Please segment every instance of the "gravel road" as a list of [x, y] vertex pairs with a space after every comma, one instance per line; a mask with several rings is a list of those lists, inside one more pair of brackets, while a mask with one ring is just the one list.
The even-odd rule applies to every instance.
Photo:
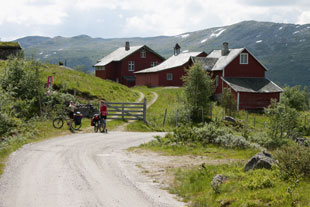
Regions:
[[0, 207], [102, 207], [141, 207], [158, 206], [167, 207], [174, 206], [179, 207], [185, 205], [177, 201], [174, 196], [159, 188], [159, 185], [155, 183], [144, 175], [139, 173], [138, 165], [136, 167], [137, 160], [133, 163], [129, 158], [128, 153], [125, 149], [131, 146], [136, 146], [144, 142], [151, 140], [154, 135], [163, 135], [160, 133], [111, 132], [108, 134], [93, 133], [81, 134], [75, 134], [51, 139], [38, 143], [26, 145], [11, 155], [6, 168], [0, 180]]

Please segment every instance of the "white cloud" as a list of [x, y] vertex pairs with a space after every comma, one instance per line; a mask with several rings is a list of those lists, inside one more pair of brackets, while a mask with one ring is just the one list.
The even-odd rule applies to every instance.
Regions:
[[302, 12], [298, 18], [297, 23], [300, 24], [309, 24], [310, 22], [310, 11], [306, 11]]
[[[62, 32], [69, 27], [70, 31], [65, 34], [77, 35], [82, 33], [91, 35], [95, 34], [106, 35], [102, 31], [96, 32], [99, 28], [88, 24], [87, 26], [81, 25], [81, 21], [75, 21], [82, 16], [84, 23], [94, 23], [99, 21], [105, 29], [111, 37], [138, 36], [176, 35], [192, 31], [213, 27], [218, 27], [235, 23], [246, 20], [271, 21], [285, 23], [297, 23], [301, 24], [310, 23], [310, 0], [298, 0], [294, 1], [288, 0], [271, 0], [269, 1], [257, 0], [250, 1], [246, 0], [180, 0], [150, 0], [146, 1], [136, 0], [30, 0], [0, 0], [0, 5], [6, 5], [1, 7], [0, 18], [0, 26], [6, 24], [17, 24], [21, 27], [33, 27], [31, 31], [36, 31], [40, 34], [45, 34], [50, 32], [43, 29], [53, 25], [59, 33], [50, 35], [63, 35]], [[0, 27], [0, 32], [6, 28]], [[70, 15], [78, 15], [79, 17]]]

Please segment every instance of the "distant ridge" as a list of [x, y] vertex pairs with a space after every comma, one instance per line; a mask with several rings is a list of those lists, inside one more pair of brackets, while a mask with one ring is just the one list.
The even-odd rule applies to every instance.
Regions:
[[92, 65], [99, 59], [108, 54], [117, 48], [123, 46], [126, 41], [130, 41], [130, 45], [137, 45], [146, 44], [164, 57], [168, 57], [172, 54], [175, 43], [179, 43], [182, 51], [204, 51], [208, 53], [214, 49], [220, 49], [223, 42], [228, 41], [230, 48], [245, 47], [248, 49], [266, 65], [269, 70], [267, 74], [270, 78], [281, 85], [310, 85], [310, 24], [304, 25], [286, 24], [267, 22], [246, 21], [227, 26], [211, 28], [193, 32], [189, 32], [173, 36], [161, 36], [142, 38], [113, 38], [109, 39], [97, 38], [93, 38], [87, 35], [81, 35], [73, 37], [47, 37], [33, 36], [17, 39], [25, 50], [27, 56], [34, 54], [38, 60], [44, 62], [57, 63], [66, 59], [67, 65], [74, 68], [77, 67], [86, 71], [93, 71]]

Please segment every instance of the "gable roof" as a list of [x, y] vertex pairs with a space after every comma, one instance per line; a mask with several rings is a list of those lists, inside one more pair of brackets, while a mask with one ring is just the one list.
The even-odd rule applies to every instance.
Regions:
[[214, 50], [206, 57], [211, 58], [217, 58], [217, 61], [212, 68], [211, 71], [218, 71], [222, 70], [238, 56], [245, 48], [238, 48], [236, 49], [229, 49], [229, 51], [228, 55], [223, 56], [221, 50]]
[[206, 62], [201, 61], [197, 60], [206, 68], [210, 68], [207, 70], [212, 71], [221, 71], [235, 59], [241, 53], [245, 50], [264, 68], [267, 72], [267, 69], [251, 52], [245, 48], [238, 48], [234, 49], [229, 49], [229, 51], [228, 55], [222, 55], [222, 50], [214, 50], [206, 57], [208, 58], [212, 58], [217, 59], [216, 63], [214, 64], [206, 61]]
[[165, 60], [165, 58], [161, 56], [157, 53], [148, 47], [149, 46], [143, 45], [139, 45], [141, 46], [130, 46], [130, 48], [129, 50], [125, 50], [125, 47], [121, 47], [117, 49], [103, 58], [98, 61], [99, 62], [95, 64], [94, 67], [99, 66], [104, 66], [114, 61], [120, 61], [127, 57], [128, 56], [141, 49], [142, 48], [144, 48], [150, 51], [158, 56], [164, 60]]
[[157, 72], [173, 68], [181, 66], [185, 64], [189, 61], [192, 56], [195, 57], [205, 52], [189, 52], [187, 53], [181, 53], [177, 55], [174, 55], [167, 59], [167, 60], [156, 66], [146, 69], [136, 72], [134, 73], [150, 73]]
[[222, 80], [231, 87], [234, 91], [239, 92], [259, 93], [268, 93], [283, 92], [283, 90], [277, 85], [268, 79], [264, 78], [223, 78], [222, 76]]

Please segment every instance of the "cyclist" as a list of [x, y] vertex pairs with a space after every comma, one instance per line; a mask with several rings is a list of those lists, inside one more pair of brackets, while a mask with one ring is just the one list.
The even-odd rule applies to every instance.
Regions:
[[104, 133], [106, 129], [106, 125], [107, 111], [107, 106], [104, 101], [105, 100], [101, 100], [100, 103], [100, 115], [101, 123], [105, 124], [103, 126], [103, 131]]
[[76, 107], [73, 101], [70, 101], [70, 103], [68, 107], [69, 113], [68, 114], [70, 119], [69, 124], [69, 129], [72, 129], [72, 124], [74, 116], [74, 112], [76, 108]]

